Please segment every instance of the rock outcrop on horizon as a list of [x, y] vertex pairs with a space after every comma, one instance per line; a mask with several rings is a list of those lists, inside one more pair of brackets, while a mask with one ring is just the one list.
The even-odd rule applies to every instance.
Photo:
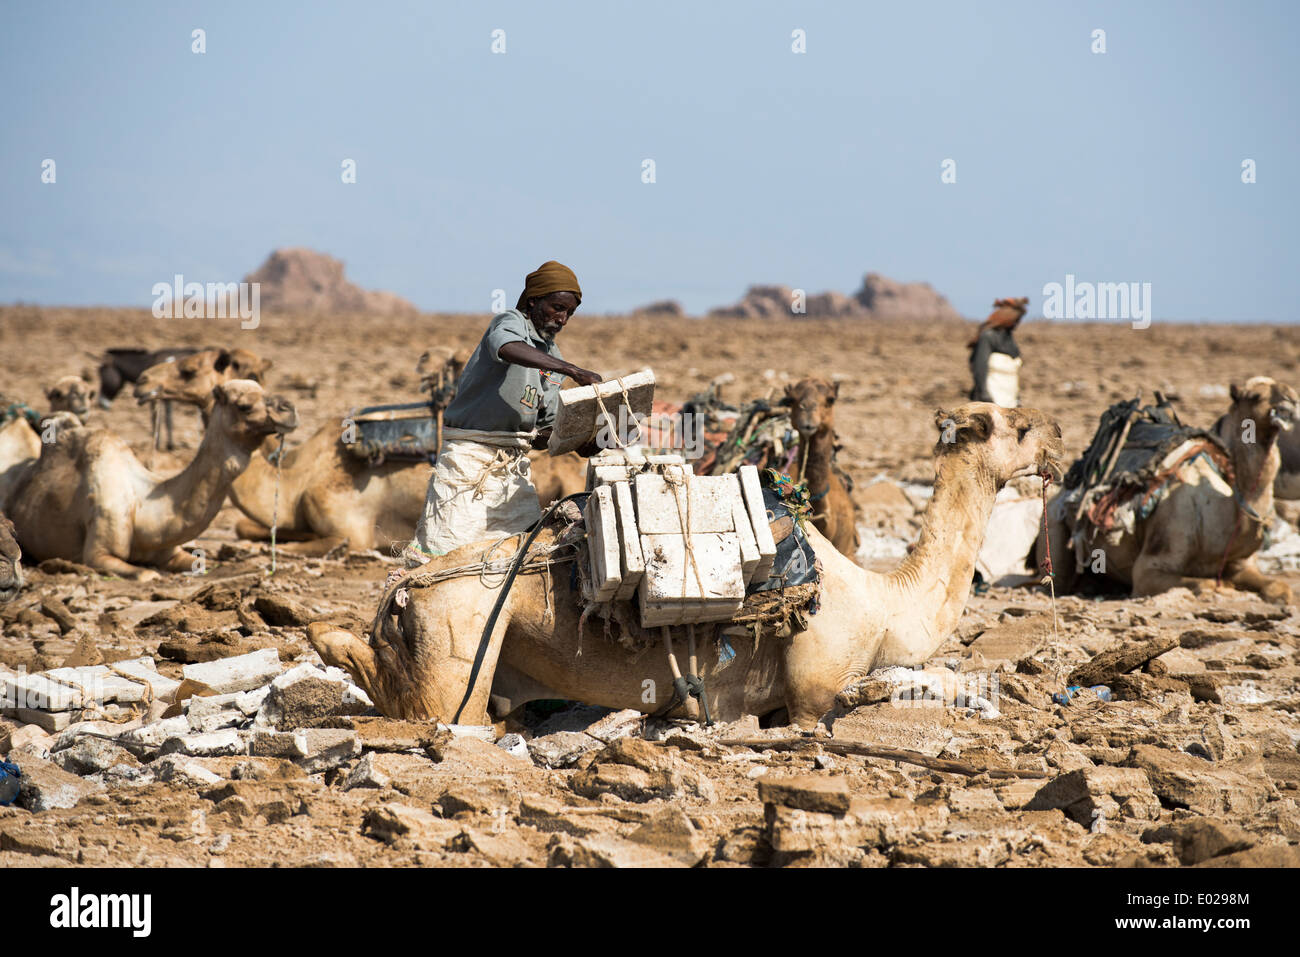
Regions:
[[783, 285], [756, 285], [749, 287], [744, 297], [736, 304], [712, 310], [709, 315], [718, 318], [849, 318], [876, 319], [958, 319], [962, 318], [946, 299], [926, 282], [902, 283], [874, 273], [865, 276], [858, 292], [851, 297], [839, 292], [831, 291], [805, 296], [803, 313], [794, 312], [794, 289]]
[[909, 319], [962, 319], [961, 315], [951, 305], [946, 298], [925, 282], [899, 282], [875, 273], [869, 273], [864, 277], [862, 286], [853, 298], [874, 318]]
[[633, 308], [629, 314], [634, 315], [677, 317], [687, 317], [686, 311], [679, 301], [672, 299], [667, 299], [654, 302]]
[[418, 310], [412, 303], [390, 292], [364, 290], [344, 278], [344, 263], [326, 254], [303, 248], [275, 250], [256, 271], [245, 277], [246, 282], [260, 284], [260, 308], [279, 312], [324, 313], [358, 313], [386, 316], [415, 314]]

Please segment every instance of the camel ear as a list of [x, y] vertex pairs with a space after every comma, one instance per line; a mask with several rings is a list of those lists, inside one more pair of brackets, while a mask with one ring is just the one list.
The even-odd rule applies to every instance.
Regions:
[[44, 393], [48, 401], [49, 400], [53, 400], [55, 393], [54, 387], [44, 387]]
[[1244, 398], [1244, 392], [1235, 383], [1230, 385], [1229, 389], [1231, 401], [1234, 403]]
[[840, 386], [840, 382], [838, 380], [832, 383], [830, 399], [832, 403], [838, 398]]
[[784, 393], [787, 398], [793, 398], [793, 387], [791, 383], [786, 383], [784, 387]]
[[967, 431], [981, 441], [986, 441], [992, 434], [994, 427], [993, 416], [989, 413], [982, 410], [973, 414], [958, 428], [962, 431]]
[[940, 443], [955, 444], [959, 436], [972, 437], [984, 442], [991, 436], [994, 426], [992, 415], [988, 412], [980, 411], [968, 415], [959, 411], [951, 412], [940, 409], [935, 412], [935, 423], [940, 432]]

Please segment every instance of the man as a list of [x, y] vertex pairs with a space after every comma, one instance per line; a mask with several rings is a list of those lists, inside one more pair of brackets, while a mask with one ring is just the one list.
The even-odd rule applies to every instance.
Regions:
[[565, 361], [555, 341], [581, 302], [581, 289], [573, 271], [551, 260], [529, 275], [515, 308], [495, 316], [459, 378], [456, 395], [444, 413], [443, 440], [408, 562], [419, 562], [466, 544], [517, 534], [541, 518], [540, 503], [530, 475], [529, 448], [544, 449], [551, 433], [561, 383], [567, 376], [582, 386], [602, 381], [600, 375]]
[[967, 345], [970, 352], [969, 362], [973, 380], [973, 386], [969, 396], [972, 401], [991, 402], [1009, 409], [1018, 406], [1019, 372], [1022, 361], [1019, 348], [1013, 337], [1013, 332], [1025, 314], [1029, 300], [1023, 297], [995, 300], [993, 312], [981, 325]]

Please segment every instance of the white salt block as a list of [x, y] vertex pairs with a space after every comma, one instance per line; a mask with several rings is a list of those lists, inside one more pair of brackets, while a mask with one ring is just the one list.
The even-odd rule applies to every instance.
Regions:
[[635, 477], [636, 503], [638, 527], [642, 534], [721, 533], [734, 531], [734, 503], [735, 484], [731, 475], [697, 476], [678, 482], [656, 473], [643, 473]]
[[743, 499], [738, 478], [733, 473], [734, 483], [733, 520], [740, 548], [743, 581], [747, 587], [752, 580], [760, 562], [760, 556], [756, 538]]
[[549, 454], [556, 455], [575, 450], [596, 438], [604, 429], [616, 437], [624, 427], [635, 434], [635, 423], [642, 421], [652, 410], [655, 382], [654, 372], [646, 370], [592, 385], [563, 390], [559, 393], [557, 410], [548, 447]]
[[738, 471], [745, 507], [749, 515], [759, 554], [759, 562], [752, 575], [751, 580], [764, 581], [771, 575], [776, 553], [776, 544], [772, 535], [763, 496], [757, 468], [752, 465], [744, 465]]
[[618, 538], [620, 547], [622, 580], [615, 597], [618, 601], [631, 599], [644, 576], [644, 561], [640, 536], [637, 529], [631, 486], [627, 481], [621, 481], [612, 485], [617, 516]]
[[627, 449], [617, 449], [602, 450], [587, 460], [586, 487], [589, 491], [602, 484], [610, 484], [621, 481], [629, 481], [646, 466], [645, 455], [639, 447], [631, 447]]
[[594, 592], [593, 601], [606, 602], [614, 598], [622, 581], [621, 570], [621, 553], [617, 520], [611, 486], [598, 486], [589, 497], [584, 512], [587, 534], [590, 578]]
[[745, 592], [741, 571], [740, 546], [735, 533], [699, 533], [689, 536], [694, 562], [690, 560], [683, 535], [642, 535], [641, 540], [645, 566], [642, 594], [647, 601], [670, 600], [743, 600]]

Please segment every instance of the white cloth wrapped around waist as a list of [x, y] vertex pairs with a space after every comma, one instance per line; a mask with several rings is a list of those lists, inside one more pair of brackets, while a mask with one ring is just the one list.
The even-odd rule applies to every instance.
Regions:
[[533, 440], [536, 436], [536, 432], [493, 432], [447, 427], [441, 429], [444, 443], [466, 441], [499, 448], [518, 448], [526, 451], [531, 450]]
[[459, 546], [523, 532], [541, 517], [540, 503], [531, 479], [531, 463], [527, 456], [533, 433], [489, 432], [448, 428], [443, 430], [443, 443], [430, 480], [424, 512], [416, 530], [416, 543], [426, 554], [444, 554]]
[[1007, 408], [1015, 408], [1018, 404], [1018, 375], [1022, 362], [1021, 358], [998, 352], [993, 352], [989, 355], [986, 379], [986, 389], [995, 404]]

